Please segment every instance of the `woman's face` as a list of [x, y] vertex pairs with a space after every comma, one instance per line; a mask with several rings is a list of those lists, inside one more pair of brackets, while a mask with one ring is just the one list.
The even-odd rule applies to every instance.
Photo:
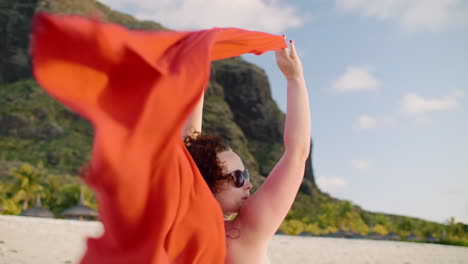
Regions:
[[[236, 187], [232, 181], [224, 181], [221, 186], [221, 191], [214, 195], [216, 199], [221, 206], [224, 215], [229, 216], [233, 214], [233, 213], [237, 213], [239, 209], [243, 204], [249, 198], [250, 192], [252, 185], [249, 181], [245, 181], [244, 185], [240, 188]], [[229, 150], [217, 154], [219, 160], [225, 169], [224, 174], [228, 174], [234, 171], [239, 170], [244, 171], [245, 168], [239, 156], [233, 152]]]

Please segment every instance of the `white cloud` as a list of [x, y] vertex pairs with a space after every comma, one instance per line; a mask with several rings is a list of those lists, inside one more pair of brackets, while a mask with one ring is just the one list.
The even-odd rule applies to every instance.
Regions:
[[415, 116], [421, 114], [432, 112], [449, 110], [454, 108], [458, 106], [460, 100], [464, 95], [462, 91], [455, 91], [453, 94], [439, 99], [426, 99], [414, 93], [410, 93], [403, 97], [400, 103], [400, 109], [405, 113], [409, 115]]
[[460, 222], [466, 224], [464, 225], [468, 225], [468, 216], [463, 217], [463, 216], [461, 217], [456, 217], [456, 221], [457, 223]]
[[170, 28], [181, 30], [220, 27], [238, 27], [253, 30], [265, 31], [272, 33], [279, 33], [291, 28], [296, 28], [301, 26], [306, 22], [306, 17], [299, 14], [298, 9], [285, 1], [273, 0], [215, 0], [217, 1], [208, 0], [105, 0], [101, 1], [116, 9], [125, 11], [125, 7], [133, 7], [129, 9], [137, 18], [157, 21]]
[[454, 196], [461, 195], [465, 193], [463, 189], [458, 187], [445, 187], [441, 189], [440, 190], [440, 194], [450, 196]]
[[370, 166], [370, 161], [368, 160], [352, 160], [352, 167], [356, 169], [368, 169]]
[[365, 130], [378, 127], [395, 127], [398, 125], [398, 121], [394, 118], [390, 116], [377, 116], [361, 115], [355, 123], [353, 128], [360, 130]]
[[[462, 209], [462, 211], [461, 215], [457, 216], [455, 216], [455, 221], [457, 222], [461, 222], [468, 225], [468, 202]], [[461, 193], [457, 193], [460, 194], [464, 194], [463, 189], [462, 191], [461, 189]]]
[[432, 124], [432, 119], [427, 116], [417, 116], [416, 118], [415, 116], [415, 121], [417, 125], [421, 125], [421, 126], [425, 125], [429, 125]]
[[346, 181], [345, 183], [344, 179], [337, 177], [318, 177], [316, 181], [317, 181], [317, 184], [321, 190], [328, 192], [337, 191], [343, 189], [346, 185]]
[[464, 92], [460, 90], [456, 90], [452, 93], [452, 97], [459, 98], [463, 98], [464, 96]]
[[368, 129], [373, 128], [377, 125], [377, 121], [376, 118], [369, 116], [365, 115], [361, 115], [363, 116], [360, 116], [356, 123], [355, 127], [359, 129]]
[[380, 81], [375, 78], [370, 72], [369, 67], [365, 67], [349, 66], [343, 75], [333, 82], [331, 89], [332, 91], [341, 92], [367, 91], [377, 91], [381, 84]]
[[399, 23], [404, 30], [413, 31], [436, 31], [448, 26], [459, 25], [468, 26], [468, 7], [467, 2], [463, 0], [372, 0], [335, 0], [335, 5], [338, 10], [346, 12], [357, 12], [365, 17], [372, 17], [381, 20], [393, 20]]

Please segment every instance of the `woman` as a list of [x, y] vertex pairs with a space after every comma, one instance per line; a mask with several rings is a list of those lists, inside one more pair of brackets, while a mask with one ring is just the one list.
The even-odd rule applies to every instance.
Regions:
[[[211, 61], [250, 53], [258, 54], [287, 47], [282, 36], [233, 28], [220, 28], [188, 32], [166, 31], [130, 31], [119, 26], [75, 16], [39, 14], [34, 19], [31, 46], [34, 75], [44, 89], [62, 103], [91, 122], [95, 130], [90, 170], [82, 177], [95, 190], [99, 204], [99, 215], [105, 231], [101, 237], [87, 239], [87, 249], [80, 263], [106, 264], [147, 263], [167, 264], [171, 263], [214, 264], [224, 263], [226, 256], [223, 215], [219, 202], [228, 214], [239, 211], [238, 219], [227, 224], [227, 230], [240, 230], [228, 243], [228, 262], [259, 263], [267, 243], [291, 205], [303, 174], [304, 159], [307, 155], [309, 133], [307, 97], [299, 63], [293, 49], [289, 55], [286, 50], [278, 54], [278, 61], [288, 80], [288, 113], [285, 132], [286, 152], [263, 187], [247, 201], [242, 200], [248, 193], [250, 184], [239, 181], [238, 189], [223, 186], [223, 191], [216, 194], [218, 201], [214, 198], [176, 130], [181, 132], [208, 83]], [[226, 174], [237, 169], [244, 169], [240, 159], [229, 151], [218, 156], [226, 162]], [[201, 120], [201, 111], [192, 120]], [[229, 193], [233, 199], [223, 200]]]
[[[293, 202], [303, 178], [305, 163], [308, 156], [310, 145], [310, 119], [308, 97], [301, 61], [298, 57], [293, 41], [289, 41], [291, 47], [276, 51], [276, 61], [278, 66], [287, 80], [287, 108], [284, 135], [284, 143], [285, 151], [281, 158], [263, 184], [255, 193], [250, 196], [250, 192], [252, 185], [249, 180], [248, 170], [243, 164], [240, 157], [226, 146], [219, 138], [211, 136], [205, 136], [192, 131], [201, 131], [202, 118], [203, 98], [199, 102], [185, 128], [185, 143], [196, 164], [222, 209], [225, 219], [225, 227], [227, 248], [226, 263], [232, 264], [269, 263], [266, 256], [268, 243], [285, 217]], [[238, 214], [234, 220], [230, 220], [234, 214]]]

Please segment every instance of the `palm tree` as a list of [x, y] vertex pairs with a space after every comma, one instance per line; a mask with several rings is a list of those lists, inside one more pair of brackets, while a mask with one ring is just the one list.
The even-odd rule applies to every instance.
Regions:
[[39, 193], [43, 191], [43, 186], [41, 185], [41, 181], [44, 176], [44, 172], [39, 168], [35, 168], [30, 165], [26, 164], [12, 171], [13, 176], [16, 180], [16, 186], [20, 186], [14, 197], [18, 200], [23, 200], [23, 210], [26, 210], [28, 208], [29, 202], [34, 196], [34, 195]]

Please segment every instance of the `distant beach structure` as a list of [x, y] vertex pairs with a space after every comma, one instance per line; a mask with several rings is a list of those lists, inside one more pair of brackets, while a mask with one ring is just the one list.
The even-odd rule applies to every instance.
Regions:
[[285, 235], [285, 233], [279, 229], [278, 229], [275, 234], [276, 235]]
[[406, 240], [409, 241], [419, 241], [422, 239], [413, 233], [412, 233], [406, 237]]
[[364, 239], [364, 236], [362, 234], [358, 233], [353, 233], [351, 238], [356, 239]]
[[383, 238], [382, 236], [374, 232], [371, 232], [367, 234], [364, 238], [368, 239], [377, 240], [382, 240]]
[[400, 240], [400, 236], [394, 232], [391, 232], [387, 234], [384, 238], [384, 239], [389, 240], [397, 241]]
[[330, 237], [343, 238], [351, 238], [353, 235], [353, 233], [349, 231], [346, 231], [342, 229], [339, 229], [338, 231], [334, 233], [330, 233], [329, 235]]
[[22, 216], [36, 217], [51, 218], [55, 218], [54, 214], [41, 206], [41, 199], [40, 195], [37, 195], [36, 199], [36, 203], [34, 207], [26, 209], [19, 214]]
[[81, 189], [79, 201], [77, 205], [67, 209], [62, 212], [61, 215], [65, 218], [69, 219], [82, 220], [97, 220], [98, 216], [97, 212], [91, 208], [85, 205], [84, 200], [84, 194], [83, 189]]
[[433, 234], [429, 234], [426, 239], [426, 242], [432, 243], [436, 243], [439, 242], [439, 239], [433, 236]]

